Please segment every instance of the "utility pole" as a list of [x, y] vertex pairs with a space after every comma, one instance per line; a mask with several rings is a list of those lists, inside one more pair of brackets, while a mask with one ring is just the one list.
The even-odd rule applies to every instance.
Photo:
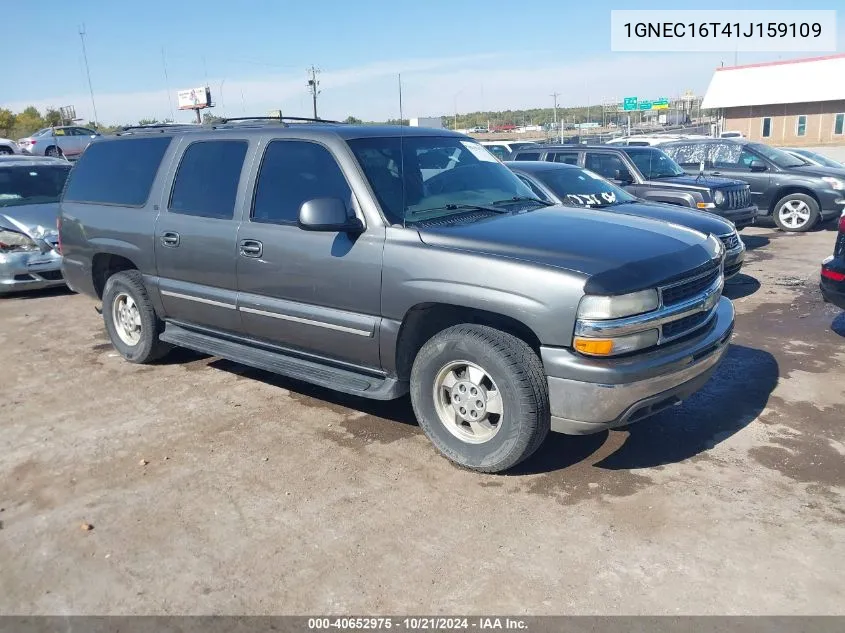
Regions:
[[98, 118], [90, 74], [85, 43], [85, 25], [83, 24], [79, 29], [79, 33], [81, 40], [83, 54], [87, 78], [94, 116], [95, 128], [98, 124]]
[[399, 105], [399, 122], [400, 126], [404, 125], [403, 120], [402, 90], [401, 73], [399, 73], [398, 76]]
[[313, 118], [318, 120], [317, 109], [317, 95], [321, 92], [318, 90], [319, 82], [317, 79], [317, 75], [321, 71], [313, 66], [305, 70], [310, 74], [310, 78], [307, 83], [312, 96], [313, 106]]
[[164, 74], [166, 89], [167, 99], [170, 111], [171, 117], [171, 121], [175, 121], [175, 114], [173, 109], [172, 96], [170, 90], [168, 74], [164, 47], [161, 48], [162, 59]]
[[[555, 92], [549, 95], [553, 97], [554, 103], [554, 128], [556, 129], [558, 128], [557, 111], [557, 100], [560, 93]], [[562, 126], [559, 131], [561, 142], [563, 141], [563, 131]]]

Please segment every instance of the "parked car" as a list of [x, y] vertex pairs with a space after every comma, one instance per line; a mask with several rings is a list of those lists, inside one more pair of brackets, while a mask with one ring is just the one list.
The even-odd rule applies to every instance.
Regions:
[[662, 134], [660, 135], [641, 135], [621, 136], [605, 141], [605, 145], [630, 146], [653, 146], [675, 140], [690, 138], [706, 138], [699, 135]]
[[808, 164], [805, 160], [764, 144], [735, 139], [704, 139], [673, 142], [659, 146], [690, 173], [697, 173], [702, 169], [709, 176], [723, 176], [743, 180], [751, 186], [751, 201], [758, 206], [761, 216], [770, 216], [781, 230], [792, 232], [806, 232], [818, 222], [838, 217], [845, 207], [845, 171]]
[[17, 154], [21, 153], [17, 143], [10, 139], [0, 138], [0, 156], [4, 155]]
[[745, 256], [745, 246], [732, 223], [714, 214], [689, 210], [674, 205], [640, 200], [596, 174], [576, 166], [558, 163], [532, 162], [511, 162], [505, 163], [532, 191], [540, 200], [565, 207], [602, 209], [609, 212], [632, 215], [670, 222], [698, 231], [706, 235], [714, 235], [722, 241], [725, 247], [724, 278], [729, 279], [740, 272]]
[[735, 321], [732, 303], [722, 296], [724, 247], [717, 238], [664, 222], [588, 209], [561, 209], [535, 200], [532, 191], [479, 143], [451, 131], [395, 127], [251, 122], [135, 132], [94, 142], [75, 166], [61, 202], [60, 225], [65, 274], [71, 287], [102, 301], [104, 324], [115, 349], [131, 363], [151, 362], [175, 344], [361, 397], [389, 400], [409, 393], [420, 427], [445, 456], [464, 467], [492, 473], [510, 468], [535, 452], [550, 430], [574, 434], [591, 433], [637, 421], [682, 400], [705, 384], [727, 350]]
[[529, 141], [517, 141], [513, 142], [507, 141], [481, 141], [481, 145], [483, 146], [501, 160], [507, 160], [512, 153], [518, 149], [535, 145], [536, 143]]
[[845, 213], [844, 211], [838, 222], [838, 233], [833, 254], [822, 262], [820, 286], [822, 294], [825, 300], [845, 310]]
[[92, 140], [100, 136], [95, 130], [74, 126], [58, 126], [53, 128], [43, 128], [29, 137], [23, 138], [18, 141], [18, 145], [22, 152], [28, 154], [57, 157], [76, 158], [85, 150]]
[[841, 162], [831, 159], [816, 152], [801, 148], [781, 148], [786, 152], [795, 156], [811, 164], [824, 167], [830, 167], [836, 169], [845, 169], [845, 165]]
[[488, 131], [487, 127], [481, 126], [476, 126], [469, 129], [467, 133], [479, 134], [488, 133]]
[[512, 160], [524, 161], [528, 160], [554, 162], [581, 166], [612, 181], [636, 197], [651, 201], [677, 205], [710, 212], [732, 221], [739, 230], [754, 223], [758, 210], [749, 200], [749, 186], [738, 180], [710, 177], [691, 177], [664, 152], [654, 147], [616, 147], [605, 145], [584, 146], [550, 145], [518, 149], [512, 156]]
[[59, 198], [71, 167], [66, 161], [59, 159], [13, 155], [0, 157], [0, 295], [18, 291], [39, 289], [64, 284], [61, 268], [61, 256], [58, 245], [57, 219]]
[[740, 138], [738, 139], [744, 138], [744, 134], [739, 131], [724, 131], [720, 133], [720, 138]]

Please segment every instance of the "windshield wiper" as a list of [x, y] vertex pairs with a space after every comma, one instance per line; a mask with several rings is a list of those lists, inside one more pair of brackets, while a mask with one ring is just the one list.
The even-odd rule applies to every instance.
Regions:
[[676, 174], [660, 174], [652, 175], [648, 178], [651, 179], [656, 179], [672, 177], [676, 177], [686, 175], [685, 171], [684, 173]]
[[523, 196], [516, 196], [507, 199], [497, 200], [490, 203], [493, 205], [516, 202], [535, 202], [544, 206], [551, 206], [551, 203], [548, 202], [535, 197]]
[[415, 210], [408, 213], [409, 216], [414, 216], [436, 211], [444, 210], [451, 211], [473, 210], [478, 211], [485, 211], [500, 214], [511, 213], [504, 209], [495, 208], [487, 206], [464, 204], [448, 204], [441, 206]]

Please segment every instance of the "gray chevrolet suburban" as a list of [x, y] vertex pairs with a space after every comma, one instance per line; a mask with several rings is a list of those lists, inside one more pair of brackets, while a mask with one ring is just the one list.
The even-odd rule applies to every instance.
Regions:
[[413, 128], [225, 120], [222, 124], [137, 130], [93, 142], [73, 170], [62, 199], [59, 221], [64, 274], [71, 288], [101, 300], [105, 327], [116, 350], [130, 362], [147, 363], [161, 357], [172, 345], [185, 347], [358, 396], [387, 400], [409, 394], [420, 427], [445, 456], [462, 466], [487, 473], [508, 469], [534, 453], [550, 430], [582, 435], [632, 423], [680, 401], [704, 385], [727, 350], [735, 316], [729, 299], [722, 297], [724, 248], [718, 238], [662, 221], [586, 209], [559, 209], [535, 198], [529, 188], [475, 140], [449, 131]]

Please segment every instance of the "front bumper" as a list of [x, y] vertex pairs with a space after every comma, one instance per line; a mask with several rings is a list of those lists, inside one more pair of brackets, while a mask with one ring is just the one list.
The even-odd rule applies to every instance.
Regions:
[[712, 374], [727, 351], [733, 331], [734, 309], [729, 299], [722, 297], [716, 311], [716, 316], [704, 332], [691, 339], [670, 345], [646, 354], [616, 359], [598, 359], [585, 357], [565, 348], [541, 347], [541, 354], [548, 378], [552, 431], [576, 435], [589, 434], [635, 422], [681, 401], [702, 387]]
[[53, 249], [46, 252], [30, 252], [8, 253], [0, 255], [0, 295], [27, 290], [33, 290], [59, 286], [65, 284], [61, 269], [62, 256]]
[[744, 262], [746, 251], [745, 246], [740, 237], [740, 246], [730, 251], [726, 252], [724, 264], [724, 277], [726, 281], [739, 273]]
[[738, 230], [754, 224], [759, 213], [757, 206], [753, 205], [745, 208], [727, 210], [718, 208], [713, 209], [710, 211], [730, 221], [735, 225]]

